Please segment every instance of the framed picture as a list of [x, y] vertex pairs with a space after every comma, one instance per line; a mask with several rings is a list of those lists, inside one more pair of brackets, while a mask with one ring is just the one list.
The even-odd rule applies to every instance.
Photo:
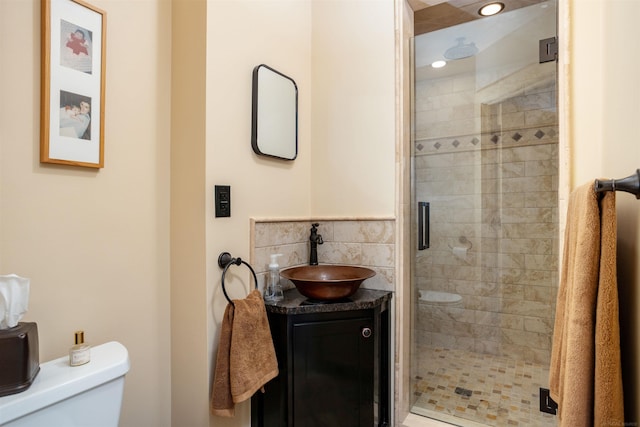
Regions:
[[104, 119], [106, 16], [105, 12], [81, 0], [42, 0], [41, 140], [40, 155], [40, 162], [96, 168], [102, 168], [104, 164]]

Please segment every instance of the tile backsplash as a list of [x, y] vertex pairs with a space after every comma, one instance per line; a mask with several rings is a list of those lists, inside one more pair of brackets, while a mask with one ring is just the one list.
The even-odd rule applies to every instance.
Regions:
[[[257, 275], [260, 289], [264, 286], [271, 254], [283, 254], [279, 259], [280, 269], [309, 264], [309, 238], [312, 223], [319, 223], [318, 232], [322, 237], [324, 243], [318, 246], [318, 260], [320, 264], [336, 264], [364, 266], [375, 271], [377, 275], [363, 282], [362, 288], [395, 291], [395, 219], [341, 219], [287, 220], [251, 219], [251, 263]], [[293, 288], [293, 284], [282, 278], [282, 284], [285, 289]]]

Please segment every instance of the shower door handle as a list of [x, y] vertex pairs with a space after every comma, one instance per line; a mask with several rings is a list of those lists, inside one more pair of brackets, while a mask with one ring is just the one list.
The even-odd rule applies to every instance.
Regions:
[[423, 250], [429, 248], [429, 202], [418, 202], [418, 250]]

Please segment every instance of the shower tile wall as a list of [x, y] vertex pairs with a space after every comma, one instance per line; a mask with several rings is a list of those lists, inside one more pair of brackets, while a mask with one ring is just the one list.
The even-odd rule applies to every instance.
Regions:
[[[458, 306], [436, 306], [419, 301], [416, 321], [417, 345], [475, 351], [541, 363], [549, 362], [557, 282], [557, 235], [558, 137], [553, 64], [538, 65], [494, 79], [465, 75], [416, 82], [415, 192], [418, 201], [430, 202], [430, 249], [416, 252], [416, 288], [458, 293], [463, 299]], [[480, 80], [496, 82], [478, 88]]]
[[[309, 264], [309, 236], [312, 222], [320, 222], [318, 229], [323, 238], [324, 243], [318, 246], [318, 257], [320, 264], [333, 264], [356, 265], [371, 268], [377, 275], [363, 282], [362, 288], [394, 291], [395, 245], [395, 220], [364, 219], [326, 220], [318, 219], [317, 221], [307, 220], [252, 220], [252, 229], [251, 262], [257, 274], [259, 286], [263, 288], [271, 254], [283, 254], [279, 261], [281, 268]], [[283, 283], [285, 289], [294, 287], [292, 283]]]

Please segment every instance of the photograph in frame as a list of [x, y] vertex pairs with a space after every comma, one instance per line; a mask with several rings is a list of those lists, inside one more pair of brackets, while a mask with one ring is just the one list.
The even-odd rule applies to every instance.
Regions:
[[42, 81], [40, 162], [96, 168], [104, 168], [104, 94], [106, 13], [81, 0], [42, 0]]

